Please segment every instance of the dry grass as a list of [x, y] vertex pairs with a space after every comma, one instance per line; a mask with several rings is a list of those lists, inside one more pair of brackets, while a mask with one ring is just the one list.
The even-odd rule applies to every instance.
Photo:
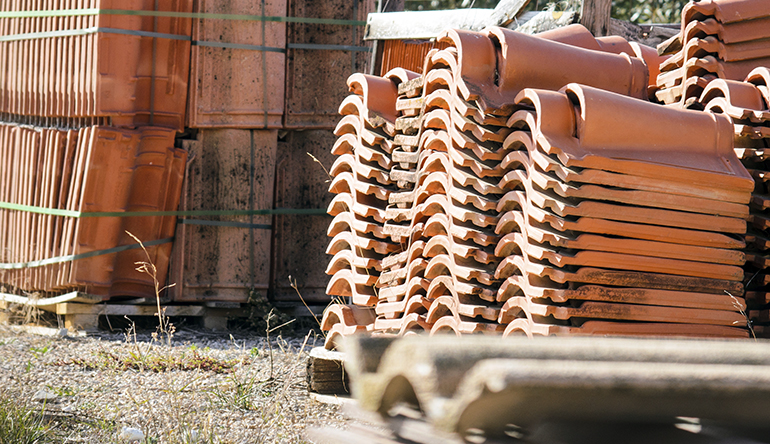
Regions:
[[144, 443], [223, 443], [304, 442], [303, 431], [307, 426], [343, 422], [335, 407], [321, 404], [308, 397], [305, 384], [305, 360], [310, 349], [318, 339], [312, 336], [290, 339], [216, 336], [202, 331], [179, 330], [171, 346], [155, 340], [151, 334], [110, 335], [82, 338], [45, 338], [16, 334], [0, 324], [0, 387], [4, 387], [9, 397], [28, 403], [36, 392], [44, 389], [56, 396], [45, 404], [33, 403], [32, 408], [43, 409], [53, 442], [72, 443], [79, 442], [120, 443], [119, 435], [124, 427], [138, 428], [146, 436]]

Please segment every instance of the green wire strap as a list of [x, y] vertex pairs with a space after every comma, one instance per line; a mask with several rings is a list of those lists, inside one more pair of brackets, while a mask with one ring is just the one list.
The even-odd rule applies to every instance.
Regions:
[[[222, 42], [191, 40], [191, 36], [176, 34], [171, 34], [145, 31], [98, 27], [89, 27], [91, 28], [17, 34], [0, 36], [0, 42], [6, 42], [61, 37], [81, 36], [99, 33], [126, 35], [189, 41], [195, 46], [214, 47], [284, 53], [286, 52], [286, 48]], [[295, 43], [288, 43], [287, 47], [291, 49], [326, 50], [338, 50], [358, 52], [371, 52], [371, 48], [363, 46], [319, 44]]]
[[252, 15], [184, 12], [131, 10], [88, 8], [84, 9], [54, 10], [16, 11], [0, 12], [0, 18], [35, 18], [77, 16], [112, 15], [159, 17], [205, 19], [228, 20], [257, 21], [312, 24], [321, 24], [351, 26], [366, 26], [366, 21], [318, 18], [271, 16]]
[[167, 216], [237, 216], [260, 215], [318, 215], [327, 214], [325, 209], [304, 209], [282, 208], [259, 210], [202, 210], [180, 211], [152, 211], [130, 212], [85, 212], [69, 210], [57, 209], [4, 202], [0, 202], [0, 209], [19, 211], [54, 216], [77, 218], [100, 217], [144, 217]]
[[[33, 268], [62, 263], [88, 258], [121, 252], [141, 248], [143, 247], [138, 244], [132, 244], [123, 246], [107, 249], [88, 252], [74, 255], [69, 255], [34, 261], [15, 263], [0, 263], [0, 269], [5, 270]], [[142, 243], [145, 247], [154, 246], [163, 244], [173, 242], [173, 238], [167, 238]]]

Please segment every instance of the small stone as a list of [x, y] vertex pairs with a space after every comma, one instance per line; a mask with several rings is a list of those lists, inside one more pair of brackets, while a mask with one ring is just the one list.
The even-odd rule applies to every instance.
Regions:
[[135, 428], [129, 427], [123, 427], [118, 439], [124, 442], [131, 443], [143, 441], [145, 436], [141, 430]]
[[44, 388], [39, 390], [33, 395], [32, 400], [38, 402], [43, 402], [56, 400], [58, 396], [50, 390]]

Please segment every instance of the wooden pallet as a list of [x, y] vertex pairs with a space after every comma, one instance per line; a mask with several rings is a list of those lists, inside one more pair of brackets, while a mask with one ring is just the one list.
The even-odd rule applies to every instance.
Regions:
[[[103, 303], [102, 298], [78, 292], [74, 292], [55, 297], [38, 299], [21, 296], [0, 293], [0, 310], [5, 310], [10, 303], [31, 306], [63, 317], [65, 329], [91, 331], [98, 330], [98, 324], [99, 316], [125, 316], [129, 317], [150, 316], [156, 316], [158, 307], [154, 304], [130, 304]], [[200, 317], [204, 328], [223, 330], [227, 328], [227, 318], [243, 317], [247, 315], [241, 307], [221, 306], [223, 304], [208, 304], [213, 306], [201, 305], [162, 305], [166, 316], [173, 317]], [[0, 321], [4, 320], [0, 315]]]
[[340, 352], [326, 350], [322, 347], [317, 347], [312, 349], [307, 362], [307, 382], [309, 391], [322, 394], [333, 395], [343, 395], [349, 393], [349, 383], [348, 376], [344, 368], [344, 354]]

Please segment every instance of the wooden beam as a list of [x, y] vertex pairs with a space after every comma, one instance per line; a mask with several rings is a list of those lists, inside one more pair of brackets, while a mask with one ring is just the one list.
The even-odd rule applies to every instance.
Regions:
[[597, 37], [610, 35], [611, 0], [582, 0], [581, 17], [579, 22]]
[[35, 299], [27, 297], [9, 294], [0, 293], [0, 301], [3, 301], [16, 304], [40, 307], [55, 305], [60, 303], [69, 302], [79, 302], [93, 304], [100, 303], [103, 299], [100, 297], [78, 292], [72, 292], [63, 295], [47, 298]]
[[529, 0], [501, 0], [492, 12], [489, 22], [489, 26], [506, 26], [516, 18], [524, 7], [531, 1]]

